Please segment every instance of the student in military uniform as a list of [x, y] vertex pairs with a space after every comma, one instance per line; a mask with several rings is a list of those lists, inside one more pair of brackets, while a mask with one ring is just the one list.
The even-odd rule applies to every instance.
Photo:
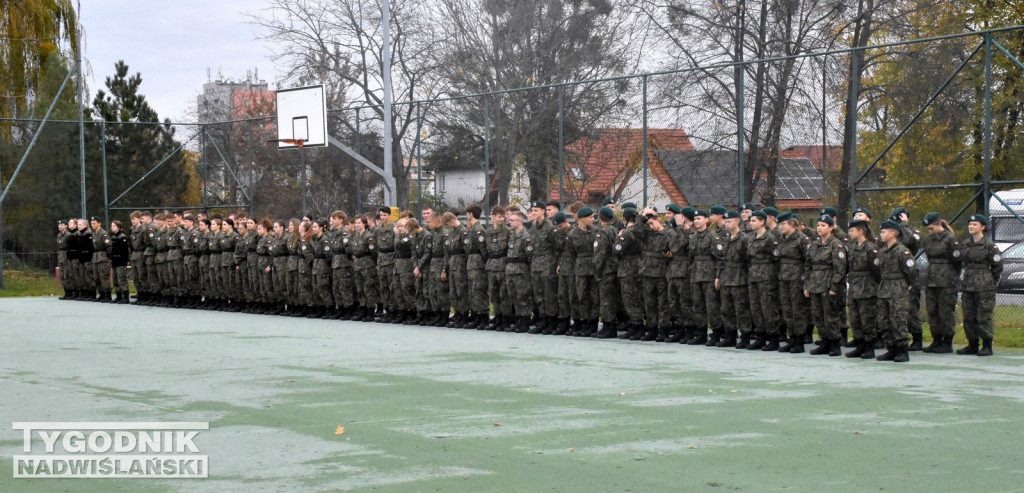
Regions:
[[222, 231], [223, 220], [219, 217], [213, 217], [210, 221], [210, 228], [207, 234], [208, 268], [207, 274], [208, 282], [208, 290], [205, 294], [207, 299], [206, 308], [213, 310], [221, 309], [224, 302], [220, 267], [221, 259], [220, 241], [223, 234]]
[[725, 225], [725, 221], [724, 216], [727, 211], [725, 207], [721, 205], [714, 205], [709, 210], [709, 226], [715, 235], [719, 237], [723, 243], [727, 241], [728, 231]]
[[246, 300], [249, 305], [249, 312], [260, 313], [262, 304], [262, 298], [258, 248], [261, 238], [258, 232], [258, 223], [255, 218], [246, 217], [246, 228], [249, 233], [245, 240], [246, 261], [247, 271], [243, 273], [246, 279], [247, 285], [249, 292]]
[[[90, 301], [104, 301], [98, 296], [97, 281], [93, 260], [95, 250], [94, 235], [90, 227], [90, 223], [83, 218], [78, 219], [79, 241], [79, 258], [80, 262], [79, 277], [84, 294], [83, 298]], [[107, 297], [109, 300], [109, 291]]]
[[474, 204], [466, 207], [466, 235], [464, 241], [467, 257], [468, 307], [471, 313], [470, 318], [465, 325], [466, 328], [481, 329], [485, 328], [489, 321], [490, 307], [488, 301], [488, 281], [486, 268], [488, 257], [488, 249], [485, 228], [481, 221], [483, 211], [479, 204]]
[[172, 297], [171, 306], [180, 306], [184, 295], [183, 284], [183, 259], [182, 246], [185, 241], [185, 235], [184, 231], [178, 224], [178, 216], [174, 214], [167, 214], [165, 217], [166, 229], [167, 255], [165, 267], [167, 272], [168, 294]]
[[[821, 210], [820, 215], [826, 215], [831, 217], [836, 226], [832, 230], [832, 236], [836, 238], [845, 248], [850, 239], [846, 232], [839, 226], [838, 217], [838, 210], [834, 207], [826, 207]], [[849, 332], [849, 325], [846, 310], [844, 309], [839, 315], [840, 344], [846, 347], [854, 347], [848, 338]], [[844, 283], [839, 286], [838, 297], [838, 302], [845, 308], [847, 303], [847, 285]], [[815, 341], [820, 344], [821, 341]]]
[[741, 219], [740, 226], [740, 230], [745, 233], [749, 232], [752, 228], [749, 221], [753, 212], [757, 210], [757, 205], [753, 203], [744, 203], [741, 207], [740, 213]]
[[186, 214], [183, 218], [184, 240], [182, 246], [183, 261], [182, 294], [185, 300], [185, 307], [194, 308], [198, 306], [201, 300], [201, 284], [199, 263], [202, 234], [196, 224], [196, 217], [191, 214]]
[[274, 305], [271, 314], [284, 314], [288, 291], [288, 263], [289, 259], [288, 244], [288, 237], [286, 233], [286, 226], [284, 220], [278, 220], [273, 223], [268, 249], [272, 262], [271, 272], [272, 276], [270, 302]]
[[428, 225], [431, 231], [431, 241], [429, 271], [427, 275], [429, 298], [433, 301], [432, 308], [435, 315], [428, 320], [433, 325], [439, 327], [446, 327], [449, 322], [451, 305], [449, 301], [450, 292], [447, 271], [447, 249], [445, 243], [449, 232], [445, 225], [445, 221], [454, 218], [454, 214], [446, 213], [448, 217], [436, 214], [431, 215]]
[[134, 283], [137, 297], [141, 297], [144, 291], [144, 287], [140, 277], [143, 261], [143, 257], [145, 232], [142, 227], [142, 211], [133, 211], [130, 216], [131, 229], [128, 233], [130, 242], [129, 273], [128, 271], [129, 279]]
[[694, 336], [696, 328], [693, 315], [689, 255], [689, 237], [692, 233], [692, 218], [695, 211], [692, 207], [683, 208], [675, 204], [668, 204], [666, 217], [672, 216], [668, 221], [669, 247], [671, 259], [666, 273], [667, 283], [667, 300], [666, 307], [670, 316], [671, 334], [667, 342], [682, 342]]
[[290, 316], [300, 316], [302, 312], [299, 301], [298, 294], [298, 288], [299, 278], [298, 273], [300, 258], [299, 247], [300, 235], [299, 230], [301, 223], [299, 219], [293, 218], [289, 220], [286, 236], [286, 244], [289, 252], [287, 267], [288, 271], [287, 278], [287, 311]]
[[816, 228], [818, 239], [810, 243], [807, 249], [804, 276], [804, 295], [810, 299], [812, 318], [822, 340], [821, 346], [810, 351], [814, 355], [827, 354], [831, 356], [839, 356], [841, 352], [840, 330], [842, 314], [845, 310], [845, 306], [839, 296], [840, 286], [846, 282], [845, 278], [847, 266], [845, 246], [833, 235], [834, 219], [826, 214], [818, 218]]
[[556, 319], [558, 314], [558, 277], [556, 271], [557, 258], [556, 260], [555, 228], [552, 222], [546, 218], [547, 204], [538, 201], [532, 204], [529, 211], [529, 235], [532, 243], [530, 265], [530, 279], [533, 286], [532, 290], [535, 308], [534, 321], [541, 332], [550, 326], [557, 325]]
[[337, 308], [333, 318], [338, 319], [348, 319], [355, 305], [355, 296], [354, 277], [352, 260], [347, 251], [350, 240], [350, 226], [347, 215], [343, 211], [337, 210], [330, 215], [330, 241], [332, 249], [331, 273], [333, 297]]
[[751, 350], [774, 351], [778, 350], [779, 330], [782, 325], [779, 312], [778, 274], [779, 251], [777, 238], [768, 229], [768, 215], [763, 211], [755, 211], [750, 214], [749, 223], [750, 227], [747, 256], [749, 265], [748, 270], [748, 285], [750, 300], [750, 313], [756, 332], [756, 339], [747, 347]]
[[880, 238], [883, 244], [879, 250], [881, 278], [878, 290], [878, 324], [886, 343], [887, 352], [875, 358], [880, 361], [909, 362], [908, 344], [909, 340], [906, 321], [908, 298], [919, 282], [913, 254], [900, 241], [901, 225], [893, 221], [885, 221], [880, 226]]
[[577, 220], [575, 227], [571, 228], [568, 236], [566, 246], [571, 252], [575, 277], [573, 285], [579, 320], [577, 322], [576, 335], [596, 337], [598, 330], [598, 290], [595, 276], [594, 245], [597, 229], [594, 225], [594, 211], [589, 207], [584, 206], [576, 211]]
[[450, 328], [464, 328], [468, 315], [468, 281], [466, 268], [467, 264], [466, 246], [468, 238], [466, 229], [454, 213], [448, 212], [441, 217], [446, 228], [445, 233], [446, 259], [447, 268], [445, 273], [449, 289], [449, 297], [454, 314], [446, 326]]
[[334, 307], [331, 285], [331, 263], [333, 256], [330, 243], [325, 235], [329, 222], [325, 219], [320, 219], [310, 224], [310, 239], [309, 244], [313, 254], [313, 261], [310, 272], [311, 276], [311, 305], [314, 309], [311, 318], [328, 318], [328, 309]]
[[422, 225], [417, 224], [417, 228], [413, 233], [414, 242], [413, 255], [413, 274], [415, 278], [415, 285], [416, 297], [415, 308], [416, 312], [415, 317], [406, 320], [405, 325], [429, 325], [429, 319], [437, 316], [432, 310], [432, 302], [429, 297], [429, 285], [427, 277], [432, 255], [431, 251], [433, 238], [431, 232], [428, 228], [428, 222], [434, 211], [428, 207], [421, 211]]
[[[912, 338], [909, 348], [910, 351], [923, 350], [923, 332], [920, 314], [921, 308], [921, 292], [915, 283], [914, 291], [910, 295], [906, 320], [908, 325], [908, 330]], [[909, 213], [905, 207], [898, 207], [891, 212], [889, 220], [900, 224], [900, 240], [915, 257], [920, 247], [921, 232], [911, 226]]]
[[221, 270], [222, 292], [225, 304], [224, 310], [238, 312], [241, 307], [239, 301], [235, 273], [237, 269], [236, 248], [239, 239], [239, 235], [235, 228], [236, 222], [229, 217], [222, 222], [222, 235], [220, 239], [221, 255]]
[[196, 294], [195, 308], [206, 308], [210, 300], [210, 295], [209, 262], [210, 258], [209, 241], [209, 235], [211, 227], [211, 220], [203, 215], [197, 217], [197, 226], [199, 243], [196, 248], [198, 259], [198, 264], [199, 290]]
[[375, 308], [377, 303], [378, 292], [377, 288], [378, 280], [376, 273], [374, 257], [375, 241], [372, 232], [367, 229], [368, 222], [365, 216], [357, 216], [355, 221], [354, 234], [350, 241], [349, 251], [353, 255], [356, 289], [360, 307], [360, 312], [354, 320], [365, 321], [373, 321]]
[[617, 276], [620, 288], [621, 304], [623, 314], [619, 314], [622, 322], [618, 328], [626, 331], [618, 336], [622, 339], [641, 340], [644, 336], [644, 312], [643, 289], [641, 272], [643, 246], [638, 236], [629, 233], [635, 227], [639, 212], [634, 207], [625, 207], [623, 211], [623, 219], [627, 226], [616, 235], [614, 248], [619, 257]]
[[741, 215], [738, 211], [730, 210], [723, 216], [728, 238], [722, 241], [722, 254], [718, 259], [715, 286], [720, 292], [725, 336], [716, 345], [720, 347], [733, 346], [738, 349], [745, 349], [749, 346], [751, 339], [750, 297], [748, 287], [748, 272], [747, 261], [748, 248], [747, 235], [740, 230]]
[[778, 243], [779, 274], [778, 272], [781, 316], [785, 322], [788, 344], [780, 346], [779, 352], [800, 353], [804, 352], [804, 336], [807, 329], [808, 300], [803, 294], [804, 270], [807, 250], [811, 240], [799, 229], [800, 221], [793, 213], [782, 213], [778, 217], [779, 230]]
[[487, 244], [487, 260], [486, 269], [488, 278], [488, 287], [487, 291], [491, 306], [493, 306], [495, 316], [485, 328], [489, 330], [496, 330], [510, 327], [513, 322], [514, 310], [505, 280], [506, 258], [508, 247], [508, 241], [511, 231], [506, 223], [506, 209], [500, 206], [496, 206], [491, 209], [490, 220], [490, 226], [485, 231], [485, 240]]
[[297, 267], [297, 304], [300, 317], [309, 317], [314, 314], [313, 305], [313, 276], [312, 271], [315, 252], [312, 243], [313, 231], [310, 222], [303, 220], [299, 226], [297, 251], [299, 256]]
[[596, 335], [597, 338], [612, 338], [617, 337], [617, 321], [621, 299], [617, 274], [619, 263], [619, 258], [614, 249], [619, 230], [614, 226], [615, 217], [614, 212], [610, 207], [602, 207], [598, 213], [600, 225], [594, 235], [594, 266], [595, 280], [598, 286], [599, 311], [602, 324], [601, 329]]
[[[553, 237], [556, 255], [556, 274], [558, 278], [558, 311], [555, 321], [542, 331], [540, 327], [530, 330], [529, 333], [582, 335], [576, 331], [580, 321], [576, 299], [575, 284], [575, 271], [573, 253], [568, 244], [569, 233], [573, 228], [565, 212], [559, 211], [549, 218], [555, 226], [555, 233]], [[570, 330], [570, 318], [572, 322], [572, 330]]]
[[99, 217], [93, 216], [91, 220], [93, 253], [91, 271], [94, 276], [95, 289], [98, 295], [97, 301], [107, 303], [112, 301], [110, 281], [111, 267], [109, 257], [111, 245], [111, 241], [108, 232], [102, 228], [102, 224]]
[[855, 219], [849, 223], [848, 232], [851, 241], [847, 244], [848, 256], [849, 286], [848, 293], [849, 323], [854, 337], [853, 342], [855, 348], [844, 356], [851, 358], [873, 359], [877, 329], [877, 299], [878, 283], [881, 277], [880, 265], [882, 261], [878, 259], [878, 250], [871, 234], [870, 226], [867, 221]]
[[58, 268], [60, 275], [60, 282], [63, 294], [59, 299], [66, 300], [70, 298], [68, 278], [68, 260], [67, 256], [68, 246], [68, 221], [65, 219], [60, 219], [58, 222], [57, 246], [58, 250]]
[[[381, 322], [390, 322], [396, 309], [394, 291], [397, 291], [397, 286], [393, 286], [395, 256], [394, 251], [395, 238], [394, 226], [391, 220], [391, 207], [383, 206], [377, 210], [377, 223], [375, 227], [375, 247], [378, 277], [378, 302], [381, 312], [379, 317]], [[386, 308], [387, 313], [383, 313]]]
[[114, 286], [116, 295], [113, 301], [114, 303], [125, 304], [129, 304], [129, 288], [127, 272], [127, 268], [131, 253], [130, 240], [123, 232], [120, 220], [115, 220], [111, 222], [109, 239], [110, 243], [110, 266], [113, 270], [114, 278]]
[[927, 228], [928, 234], [921, 240], [921, 247], [929, 262], [926, 274], [926, 304], [929, 324], [933, 340], [932, 344], [924, 348], [924, 352], [949, 353], [953, 351], [952, 344], [955, 333], [955, 308], [957, 300], [957, 285], [959, 280], [961, 247], [948, 223], [935, 211], [924, 216], [922, 223]]
[[[964, 265], [962, 299], [962, 310], [964, 318], [964, 329], [968, 345], [958, 350], [957, 355], [976, 354], [981, 357], [993, 355], [992, 344], [994, 336], [992, 322], [995, 305], [995, 289], [1002, 271], [1002, 259], [1000, 251], [991, 238], [986, 235], [988, 220], [984, 215], [976, 214], [968, 218], [968, 237], [962, 241], [960, 258]], [[979, 338], [982, 344], [979, 350]]]
[[79, 259], [79, 241], [80, 237], [76, 218], [72, 218], [67, 221], [66, 240], [66, 269], [62, 269], [62, 279], [66, 278], [66, 292], [68, 299], [75, 300], [83, 299], [83, 292], [78, 282], [77, 274]]
[[632, 234], [642, 245], [640, 268], [646, 328], [642, 340], [664, 342], [669, 338], [668, 330], [671, 315], [668, 311], [667, 294], [667, 279], [665, 275], [671, 259], [670, 237], [665, 227], [658, 218], [656, 208], [646, 208], [638, 214], [636, 224], [624, 234]]
[[[709, 212], [697, 209], [694, 213], [694, 233], [690, 236], [689, 245], [691, 272], [691, 292], [693, 296], [692, 305], [697, 326], [693, 336], [687, 341], [688, 345], [704, 344], [708, 346], [716, 345], [723, 334], [723, 325], [719, 293], [716, 288], [717, 270], [717, 261], [724, 249], [720, 239], [709, 226]], [[713, 336], [708, 338], [709, 325]]]
[[529, 262], [535, 247], [531, 242], [531, 233], [525, 229], [524, 224], [525, 218], [521, 211], [514, 210], [507, 213], [507, 218], [511, 231], [508, 242], [508, 249], [506, 257], [506, 276], [507, 290], [514, 307], [515, 315], [515, 323], [512, 330], [518, 333], [528, 332], [530, 323], [530, 314], [534, 304], [531, 287]]

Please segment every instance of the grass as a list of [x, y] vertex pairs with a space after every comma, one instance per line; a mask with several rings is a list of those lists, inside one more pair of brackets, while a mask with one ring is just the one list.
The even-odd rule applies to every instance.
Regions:
[[[0, 298], [16, 297], [61, 296], [62, 291], [52, 275], [43, 271], [27, 270], [4, 270], [4, 289], [0, 289]], [[1024, 306], [1004, 305], [998, 305], [995, 310], [994, 319], [995, 343], [997, 347], [1018, 348], [1024, 348]], [[955, 344], [960, 345], [966, 345], [962, 325], [958, 323]], [[925, 321], [924, 332], [926, 342], [930, 342], [930, 332]], [[922, 321], [926, 319], [922, 309]]]

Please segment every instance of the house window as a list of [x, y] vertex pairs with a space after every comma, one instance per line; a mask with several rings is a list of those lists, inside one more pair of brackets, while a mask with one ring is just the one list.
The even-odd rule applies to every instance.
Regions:
[[572, 167], [571, 166], [570, 171], [575, 180], [583, 180], [585, 179], [585, 175], [582, 169], [583, 168], [576, 167]]

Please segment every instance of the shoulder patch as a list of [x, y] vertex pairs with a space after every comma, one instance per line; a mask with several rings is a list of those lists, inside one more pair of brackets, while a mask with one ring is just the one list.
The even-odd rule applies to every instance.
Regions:
[[1001, 256], [1000, 254], [997, 254], [993, 255], [993, 261], [996, 262], [1000, 262], [1001, 260]]
[[845, 258], [845, 255], [844, 251], [839, 251], [838, 254], [838, 258], [843, 259]]
[[906, 262], [906, 266], [911, 268], [914, 267], [914, 261], [911, 259], [907, 259]]

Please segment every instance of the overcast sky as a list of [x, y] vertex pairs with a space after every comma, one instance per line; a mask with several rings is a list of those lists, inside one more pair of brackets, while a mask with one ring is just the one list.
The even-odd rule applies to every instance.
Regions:
[[85, 76], [91, 99], [98, 89], [104, 88], [105, 78], [113, 74], [115, 62], [122, 59], [128, 64], [131, 75], [140, 71], [143, 80], [140, 90], [162, 119], [170, 118], [174, 121], [195, 121], [190, 112], [210, 70], [212, 79], [217, 79], [220, 70], [227, 79], [245, 80], [247, 70], [255, 71], [275, 89], [276, 75], [269, 51], [263, 41], [257, 40], [258, 28], [247, 23], [243, 12], [256, 12], [264, 6], [261, 0], [183, 0], [161, 1], [119, 0], [81, 0], [81, 18], [85, 32], [84, 54], [93, 72]]

